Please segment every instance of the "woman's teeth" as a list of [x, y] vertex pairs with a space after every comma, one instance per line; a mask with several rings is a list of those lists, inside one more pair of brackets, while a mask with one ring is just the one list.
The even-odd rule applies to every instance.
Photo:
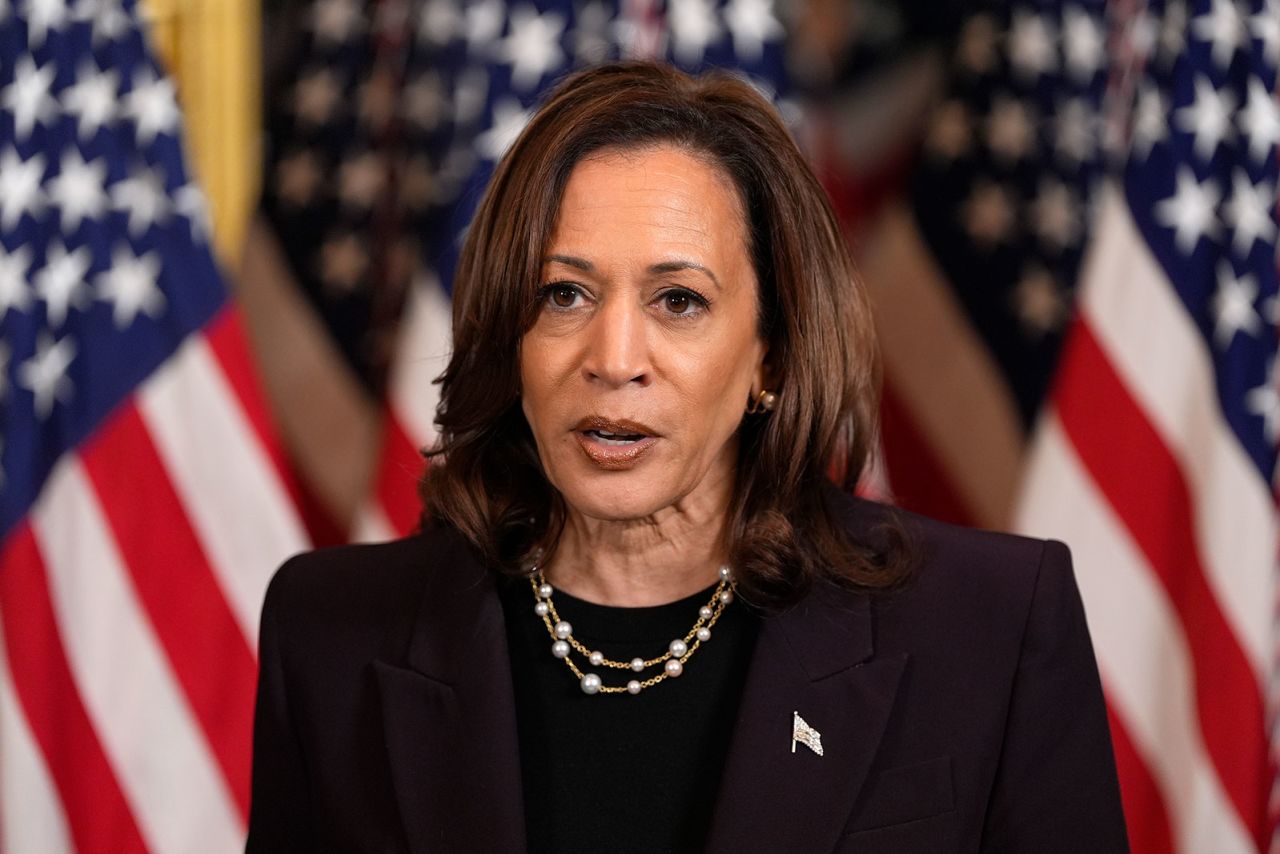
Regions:
[[597, 430], [589, 430], [585, 432], [605, 444], [614, 445], [624, 445], [631, 444], [645, 437], [640, 435], [628, 434], [613, 434]]

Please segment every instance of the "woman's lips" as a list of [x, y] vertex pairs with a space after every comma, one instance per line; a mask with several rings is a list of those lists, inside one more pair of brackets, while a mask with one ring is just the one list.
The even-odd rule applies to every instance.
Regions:
[[635, 466], [658, 441], [656, 436], [642, 435], [631, 438], [609, 438], [595, 429], [579, 430], [574, 431], [574, 435], [587, 458], [599, 468], [613, 471], [624, 470]]

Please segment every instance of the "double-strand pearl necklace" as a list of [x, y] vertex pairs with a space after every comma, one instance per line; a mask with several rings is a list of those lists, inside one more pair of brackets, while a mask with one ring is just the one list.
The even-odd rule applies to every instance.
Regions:
[[[696, 622], [684, 637], [672, 640], [663, 654], [649, 659], [637, 657], [628, 662], [607, 659], [601, 652], [590, 650], [574, 637], [571, 624], [561, 619], [552, 600], [554, 589], [546, 581], [540, 569], [535, 568], [529, 577], [535, 599], [534, 611], [543, 621], [553, 642], [551, 649], [553, 656], [563, 661], [578, 680], [582, 691], [590, 696], [599, 693], [626, 693], [634, 695], [667, 679], [681, 676], [686, 664], [700, 646], [711, 638], [711, 631], [724, 609], [733, 599], [734, 584], [729, 567], [720, 567], [720, 579], [709, 601], [699, 609]], [[582, 670], [570, 655], [574, 652], [585, 658], [590, 666], [624, 670], [639, 674], [650, 668], [661, 666], [662, 670], [644, 679], [633, 678], [624, 685], [604, 685], [598, 673]]]

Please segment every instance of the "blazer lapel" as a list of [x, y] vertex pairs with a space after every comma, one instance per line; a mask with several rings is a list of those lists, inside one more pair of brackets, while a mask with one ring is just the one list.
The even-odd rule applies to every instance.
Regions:
[[398, 804], [412, 851], [519, 851], [525, 848], [519, 756], [513, 695], [502, 610], [491, 578], [459, 543], [440, 556], [418, 614], [405, 663], [379, 661], [373, 664], [382, 698], [387, 747]]
[[[814, 852], [833, 850], [870, 767], [890, 713], [907, 656], [873, 659], [870, 604], [867, 598], [820, 584], [799, 606], [764, 622], [748, 676], [712, 823], [708, 852], [755, 850]], [[793, 718], [796, 713], [821, 734], [822, 757], [803, 744], [792, 745]]]

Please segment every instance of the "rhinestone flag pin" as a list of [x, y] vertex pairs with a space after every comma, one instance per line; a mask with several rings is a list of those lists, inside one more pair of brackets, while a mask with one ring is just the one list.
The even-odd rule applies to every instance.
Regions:
[[793, 733], [791, 747], [791, 753], [795, 753], [797, 741], [808, 747], [819, 756], [823, 756], [823, 750], [820, 733], [806, 722], [797, 712], [793, 710]]

